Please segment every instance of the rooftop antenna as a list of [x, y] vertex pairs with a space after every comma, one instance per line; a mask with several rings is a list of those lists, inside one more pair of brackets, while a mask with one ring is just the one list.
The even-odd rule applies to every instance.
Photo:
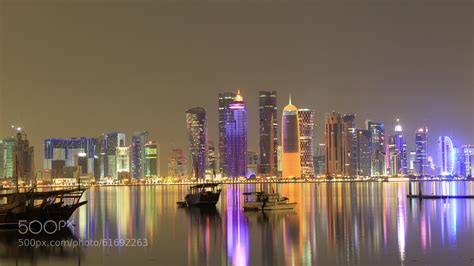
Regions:
[[289, 95], [289, 105], [293, 104], [292, 103], [291, 98], [291, 92]]

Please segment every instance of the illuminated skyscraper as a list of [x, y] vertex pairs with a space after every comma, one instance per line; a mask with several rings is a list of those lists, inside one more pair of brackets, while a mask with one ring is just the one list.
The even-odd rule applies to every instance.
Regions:
[[455, 156], [455, 152], [452, 140], [448, 137], [446, 136], [442, 136], [438, 138], [438, 163], [440, 170], [440, 174], [443, 176], [447, 176], [452, 175], [454, 174]]
[[144, 173], [145, 177], [152, 178], [160, 177], [160, 164], [159, 162], [160, 158], [159, 154], [160, 149], [159, 148], [159, 144], [153, 141], [150, 141], [145, 144], [145, 162]]
[[196, 108], [192, 108], [186, 111], [186, 119], [188, 132], [189, 146], [190, 153], [193, 172], [195, 178], [205, 178], [205, 172], [208, 166], [207, 164], [208, 152], [207, 117], [205, 108], [197, 107]]
[[229, 106], [234, 100], [237, 95], [233, 92], [226, 92], [222, 93], [219, 93], [218, 100], [218, 122], [219, 144], [219, 155], [218, 153], [219, 159], [218, 158], [219, 166], [219, 171], [222, 172], [226, 169], [225, 165], [226, 161], [225, 157], [226, 151], [225, 144], [226, 146], [226, 117], [230, 117], [230, 112]]
[[116, 159], [116, 155], [117, 147], [125, 147], [126, 143], [126, 138], [125, 133], [113, 132], [109, 133], [103, 134], [99, 137], [98, 144], [99, 158], [99, 162], [100, 172], [101, 178], [107, 177], [111, 177], [117, 180]]
[[349, 177], [353, 177], [357, 175], [357, 138], [355, 124], [355, 114], [346, 114], [342, 116], [342, 138], [343, 160], [343, 164], [344, 168], [343, 172], [344, 176]]
[[185, 153], [183, 149], [179, 149], [173, 148], [171, 152], [171, 154], [170, 158], [168, 162], [168, 176], [176, 178], [184, 178], [186, 175], [186, 160]]
[[149, 133], [146, 131], [142, 131], [140, 132], [136, 132], [132, 135], [131, 152], [131, 167], [132, 177], [137, 179], [141, 178], [145, 176], [145, 146], [149, 139]]
[[1, 175], [0, 178], [10, 179], [14, 177], [15, 160], [15, 156], [16, 140], [14, 137], [9, 137], [11, 138], [6, 138], [1, 141], [0, 149], [0, 153], [2, 153], [2, 161], [0, 161], [1, 166], [2, 170], [3, 170]]
[[420, 176], [424, 176], [428, 175], [430, 166], [427, 159], [428, 155], [427, 151], [428, 147], [427, 142], [428, 144], [427, 137], [428, 129], [427, 127], [423, 127], [418, 129], [415, 135], [415, 144], [416, 148], [415, 152], [416, 154], [416, 158], [414, 166], [415, 174]]
[[315, 175], [324, 175], [326, 172], [326, 144], [321, 143], [316, 146], [316, 147], [314, 159], [315, 173]]
[[213, 141], [208, 141], [208, 159], [209, 171], [212, 177], [213, 175], [213, 178], [216, 174], [218, 165], [216, 164], [218, 163], [217, 158], [217, 152]]
[[395, 127], [395, 134], [389, 137], [388, 149], [388, 153], [387, 155], [389, 163], [388, 167], [389, 173], [392, 176], [407, 175], [407, 147], [403, 132], [402, 126], [400, 124], [399, 119], [397, 119], [397, 124]]
[[381, 176], [385, 175], [385, 134], [384, 125], [385, 124], [367, 120], [366, 123], [366, 129], [371, 132], [372, 154], [372, 165], [371, 176]]
[[119, 179], [130, 178], [130, 147], [118, 146], [116, 148], [115, 157], [116, 161], [115, 165], [116, 172], [115, 176]]
[[227, 176], [232, 178], [245, 177], [247, 172], [247, 112], [246, 105], [239, 90], [234, 101], [229, 104], [229, 112], [226, 112], [225, 121], [225, 137], [226, 141], [225, 146], [225, 172]]
[[298, 112], [300, 132], [300, 147], [301, 169], [301, 178], [314, 178], [314, 166], [313, 159], [314, 153], [313, 148], [314, 126], [314, 111], [307, 109], [299, 109]]
[[296, 106], [292, 105], [290, 96], [289, 104], [285, 106], [283, 110], [282, 123], [282, 178], [301, 178], [301, 164], [300, 141], [300, 128], [299, 121], [298, 110]]
[[344, 163], [343, 142], [343, 138], [342, 134], [343, 128], [342, 119], [340, 113], [332, 112], [326, 116], [325, 132], [326, 156], [326, 174], [332, 176], [343, 175], [344, 171]]
[[474, 173], [474, 145], [463, 145], [460, 149], [458, 153], [458, 160], [459, 164], [457, 168], [458, 175], [466, 177], [472, 177]]
[[260, 155], [259, 174], [266, 176], [277, 176], [277, 163], [278, 129], [277, 106], [277, 95], [275, 91], [259, 91], [259, 107], [260, 129]]
[[357, 142], [357, 176], [371, 176], [372, 166], [372, 141], [371, 143], [372, 138], [370, 130], [366, 130], [358, 129], [356, 132], [357, 138], [356, 136]]

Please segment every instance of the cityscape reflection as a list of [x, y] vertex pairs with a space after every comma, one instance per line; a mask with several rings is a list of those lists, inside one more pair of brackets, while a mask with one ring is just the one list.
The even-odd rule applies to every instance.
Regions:
[[[470, 233], [474, 228], [473, 212], [474, 208], [473, 201], [467, 199], [429, 200], [407, 199], [408, 183], [384, 182], [328, 182], [324, 183], [296, 183], [242, 184], [224, 185], [220, 200], [214, 209], [176, 208], [176, 202], [186, 194], [187, 187], [178, 185], [158, 186], [135, 186], [92, 188], [83, 196], [90, 202], [74, 214], [72, 232], [77, 239], [88, 240], [119, 239], [147, 239], [147, 247], [86, 247], [70, 252], [74, 257], [63, 256], [61, 265], [88, 265], [100, 263], [151, 263], [171, 265], [219, 265], [336, 264], [382, 264], [386, 262], [412, 263], [416, 262], [424, 264], [437, 263], [455, 264], [470, 263], [473, 250]], [[244, 212], [242, 193], [252, 191], [279, 192], [298, 203], [294, 211], [262, 212]], [[429, 194], [442, 191], [446, 194], [474, 194], [473, 184], [469, 182], [425, 182], [411, 184], [415, 190], [420, 184], [425, 194]], [[1, 238], [0, 244], [1, 258], [15, 263], [12, 258], [20, 252], [16, 242]], [[15, 258], [21, 262], [34, 261], [36, 265], [49, 265], [52, 254], [28, 254], [23, 252], [24, 256]]]

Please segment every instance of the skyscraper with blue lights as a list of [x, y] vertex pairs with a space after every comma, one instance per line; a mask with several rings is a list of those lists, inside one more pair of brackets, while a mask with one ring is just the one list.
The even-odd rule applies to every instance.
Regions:
[[437, 142], [438, 150], [438, 162], [440, 174], [442, 176], [449, 176], [454, 174], [455, 158], [455, 152], [454, 148], [453, 143], [450, 137], [446, 136], [440, 136], [438, 139], [438, 144]]

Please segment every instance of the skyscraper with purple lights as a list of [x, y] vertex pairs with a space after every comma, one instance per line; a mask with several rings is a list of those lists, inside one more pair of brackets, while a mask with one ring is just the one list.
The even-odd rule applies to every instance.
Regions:
[[440, 136], [438, 139], [438, 162], [440, 173], [443, 176], [447, 176], [452, 175], [454, 174], [455, 154], [453, 143], [450, 137], [446, 136]]
[[234, 100], [237, 95], [233, 92], [226, 92], [222, 93], [219, 93], [218, 98], [218, 134], [219, 139], [218, 146], [218, 167], [220, 172], [224, 172], [226, 168], [226, 162], [225, 158], [226, 150], [226, 117], [230, 116], [230, 112], [229, 106]]
[[192, 166], [194, 177], [199, 178], [204, 178], [205, 171], [207, 167], [208, 146], [207, 125], [207, 117], [206, 110], [201, 107], [195, 107], [197, 108], [192, 108], [186, 111], [186, 119], [188, 132], [189, 146]]
[[387, 155], [389, 164], [388, 167], [388, 173], [392, 176], [407, 175], [407, 145], [403, 134], [403, 130], [399, 119], [397, 119], [397, 124], [395, 127], [395, 134], [390, 136], [388, 146], [388, 151]]
[[427, 144], [427, 140], [428, 128], [426, 127], [422, 127], [417, 130], [415, 136], [415, 144], [416, 148], [415, 151], [416, 157], [414, 166], [415, 168], [415, 174], [421, 176], [425, 176], [430, 174], [430, 165], [427, 160], [428, 156], [427, 149], [428, 145]]
[[225, 160], [225, 174], [229, 177], [234, 178], [241, 177], [245, 177], [247, 172], [247, 112], [246, 105], [239, 90], [234, 100], [234, 101], [229, 104], [229, 112], [226, 112], [225, 119], [225, 158], [220, 158]]

